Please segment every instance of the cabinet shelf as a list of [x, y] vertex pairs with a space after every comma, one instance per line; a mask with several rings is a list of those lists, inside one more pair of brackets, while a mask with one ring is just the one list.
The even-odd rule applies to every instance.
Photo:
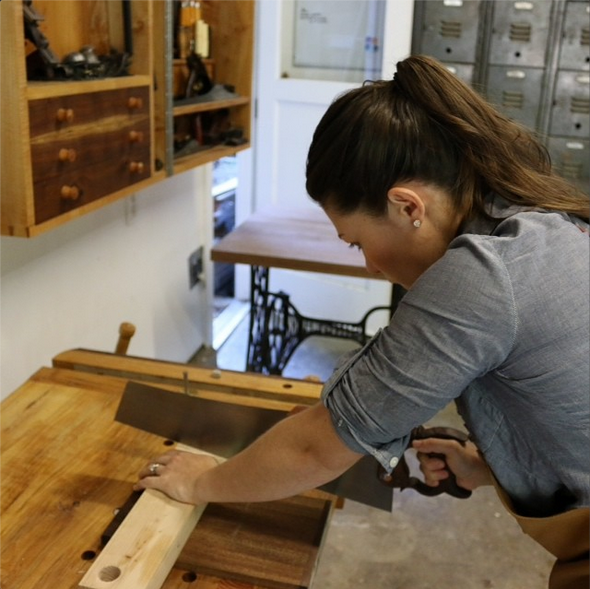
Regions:
[[147, 75], [132, 75], [126, 76], [98, 79], [70, 81], [53, 81], [47, 82], [31, 81], [27, 82], [26, 96], [28, 100], [32, 100], [63, 96], [69, 96], [87, 93], [146, 86], [150, 85], [152, 81], [151, 77]]
[[180, 116], [224, 109], [225, 108], [231, 108], [250, 104], [250, 97], [237, 97], [230, 99], [213, 101], [201, 102], [192, 104], [178, 105], [173, 107], [173, 116]]
[[245, 143], [238, 146], [230, 146], [220, 145], [204, 148], [200, 151], [178, 158], [174, 159], [174, 173], [177, 174], [201, 165], [227, 157], [232, 156], [250, 147], [250, 143]]

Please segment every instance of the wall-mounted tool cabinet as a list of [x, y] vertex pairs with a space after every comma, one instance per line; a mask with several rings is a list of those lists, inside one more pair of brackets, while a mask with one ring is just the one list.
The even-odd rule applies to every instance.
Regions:
[[[165, 3], [166, 17], [166, 33], [172, 41], [164, 50], [164, 72], [172, 72], [172, 86], [167, 91], [167, 111], [168, 165], [175, 174], [206, 162], [220, 159], [249, 147], [251, 135], [251, 102], [253, 71], [254, 25], [254, 0], [202, 0], [193, 2], [197, 7], [191, 12], [190, 2]], [[208, 80], [213, 86], [210, 91], [199, 95], [198, 69], [190, 58], [190, 46], [202, 44], [198, 38], [205, 30], [206, 34], [204, 57], [200, 60], [206, 72]], [[183, 16], [183, 11], [188, 3], [189, 16]], [[186, 25], [186, 34], [182, 35], [183, 21]], [[199, 20], [203, 26], [197, 27]]]
[[563, 175], [579, 184], [585, 191], [589, 191], [590, 141], [590, 106], [589, 87], [590, 41], [590, 2], [584, 0], [416, 0], [412, 52], [429, 54], [447, 64], [448, 68], [474, 87], [507, 116], [536, 131], [549, 150], [555, 168]]
[[2, 169], [1, 173], [2, 235], [32, 236], [140, 188], [153, 180], [152, 134], [153, 128], [151, 37], [153, 31], [150, 1], [133, 0], [132, 30], [126, 40], [134, 45], [134, 57], [123, 77], [97, 77], [75, 60], [83, 45], [92, 45], [97, 52], [116, 52], [119, 57], [125, 53], [122, 6], [113, 2], [78, 1], [74, 2], [38, 1], [28, 6], [39, 19], [36, 25], [56, 62], [52, 68], [40, 57], [31, 40], [25, 38], [25, 15], [23, 2], [11, 0], [1, 3], [1, 49]]
[[[129, 195], [171, 175], [207, 163], [249, 147], [250, 133], [254, 12], [254, 0], [183, 2], [179, 0], [6, 0], [1, 3], [1, 118], [2, 134], [1, 165], [1, 235], [32, 237]], [[232, 93], [202, 95], [178, 105], [179, 87], [185, 91], [191, 72], [186, 60], [174, 57], [174, 47], [179, 35], [189, 35], [174, 18], [182, 6], [201, 6], [210, 40], [207, 66], [215, 88], [231, 88]], [[174, 145], [180, 129], [198, 145], [181, 157]], [[202, 132], [215, 123], [217, 135]], [[195, 52], [194, 38], [187, 50]]]

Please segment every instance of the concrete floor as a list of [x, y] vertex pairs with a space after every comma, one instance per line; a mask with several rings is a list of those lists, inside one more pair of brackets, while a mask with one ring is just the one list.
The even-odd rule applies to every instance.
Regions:
[[[311, 589], [545, 589], [553, 560], [550, 554], [521, 532], [517, 524], [504, 510], [492, 487], [475, 490], [471, 498], [461, 500], [446, 496], [430, 498], [424, 497], [411, 490], [395, 493], [393, 511], [389, 513], [347, 500], [343, 508], [335, 511]], [[351, 342], [329, 338], [312, 337], [305, 341], [296, 351], [284, 372], [284, 377], [301, 378], [313, 374], [324, 380], [329, 376], [339, 355], [357, 345]], [[242, 322], [217, 352], [201, 354], [201, 362], [226, 369], [244, 370], [248, 320]], [[462, 428], [462, 421], [450, 405], [429, 424]], [[413, 472], [418, 472], [409, 451], [406, 457]]]

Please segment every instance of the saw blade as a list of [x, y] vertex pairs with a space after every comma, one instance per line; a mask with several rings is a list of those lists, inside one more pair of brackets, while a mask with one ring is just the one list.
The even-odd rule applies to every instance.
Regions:
[[[115, 417], [117, 421], [225, 458], [230, 458], [251, 444], [262, 434], [288, 415], [286, 411], [255, 407], [201, 398], [188, 394], [177, 393], [136, 382], [130, 381], [126, 386]], [[393, 501], [393, 489], [380, 482], [377, 475], [378, 464], [373, 457], [366, 456], [339, 477], [319, 488], [335, 495], [391, 512]]]

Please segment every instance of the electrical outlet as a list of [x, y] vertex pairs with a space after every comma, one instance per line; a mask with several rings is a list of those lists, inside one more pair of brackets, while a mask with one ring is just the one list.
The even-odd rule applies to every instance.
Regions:
[[203, 271], [203, 247], [201, 246], [190, 255], [188, 260], [189, 270], [189, 289], [192, 289], [195, 285], [199, 283], [201, 279], [201, 275]]

